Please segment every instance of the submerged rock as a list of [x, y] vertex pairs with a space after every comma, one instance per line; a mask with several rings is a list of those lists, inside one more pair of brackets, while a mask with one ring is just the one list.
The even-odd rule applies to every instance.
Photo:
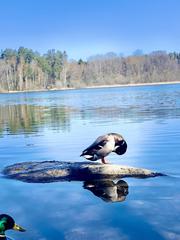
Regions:
[[143, 178], [161, 176], [165, 174], [155, 172], [145, 169], [132, 167], [128, 166], [109, 164], [103, 164], [95, 162], [71, 162], [49, 161], [44, 161], [42, 162], [28, 162], [18, 163], [5, 167], [2, 173], [9, 178], [20, 180], [26, 182], [43, 183], [47, 182], [64, 181], [70, 181], [74, 180], [85, 181], [93, 179], [110, 179], [108, 178], [114, 179], [126, 177], [134, 177]]

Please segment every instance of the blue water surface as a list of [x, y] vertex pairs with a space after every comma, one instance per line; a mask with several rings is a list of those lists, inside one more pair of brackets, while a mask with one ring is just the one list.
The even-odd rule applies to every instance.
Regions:
[[[111, 154], [108, 159], [112, 163], [143, 167], [167, 174], [169, 176], [144, 179], [127, 178], [123, 179], [129, 187], [126, 196], [122, 199], [102, 197], [100, 192], [95, 192], [83, 187], [87, 183], [79, 182], [61, 182], [41, 184], [28, 183], [7, 179], [2, 176], [0, 180], [1, 192], [0, 202], [1, 212], [12, 215], [18, 223], [28, 230], [24, 233], [10, 231], [6, 234], [16, 240], [57, 240], [61, 239], [70, 240], [135, 240], [140, 239], [153, 240], [160, 239], [176, 240], [180, 239], [180, 109], [180, 84], [169, 85], [105, 88], [73, 90], [6, 94], [0, 94], [0, 171], [6, 166], [17, 162], [53, 160], [66, 161], [83, 161], [79, 156], [82, 150], [92, 143], [97, 136], [110, 132], [122, 133], [128, 144], [128, 151], [122, 156]], [[103, 191], [112, 193], [114, 188], [109, 187]]]

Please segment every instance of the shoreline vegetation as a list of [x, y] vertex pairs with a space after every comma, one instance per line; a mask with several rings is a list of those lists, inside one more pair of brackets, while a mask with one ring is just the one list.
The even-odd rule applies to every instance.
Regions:
[[105, 88], [110, 88], [127, 87], [132, 87], [145, 86], [168, 85], [176, 84], [180, 84], [180, 81], [171, 81], [173, 82], [167, 81], [169, 82], [163, 82], [147, 83], [125, 84], [107, 85], [100, 85], [90, 86], [79, 88], [62, 88], [42, 89], [33, 89], [17, 91], [8, 91], [0, 92], [0, 94], [19, 93], [37, 92], [41, 92], [56, 91], [76, 90], [83, 89], [88, 89]]
[[180, 53], [167, 53], [164, 51], [157, 51], [147, 54], [138, 54], [125, 57], [112, 52], [106, 54], [93, 56], [88, 58], [86, 62], [80, 59], [78, 61], [69, 59], [66, 52], [52, 49], [47, 51], [45, 54], [41, 54], [28, 48], [20, 47], [18, 50], [10, 49], [1, 50], [0, 55], [0, 93], [30, 92], [31, 91], [45, 91], [90, 88], [115, 87], [136, 86], [150, 85], [167, 84], [180, 83]]

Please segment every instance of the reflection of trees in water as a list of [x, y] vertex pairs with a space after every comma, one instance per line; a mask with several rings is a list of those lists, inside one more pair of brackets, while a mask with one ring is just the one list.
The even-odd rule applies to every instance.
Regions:
[[180, 118], [180, 93], [179, 89], [175, 90], [167, 90], [167, 86], [163, 91], [159, 87], [155, 88], [145, 88], [141, 87], [141, 88], [126, 89], [110, 89], [108, 94], [105, 90], [104, 94], [98, 95], [99, 91], [94, 97], [93, 100], [89, 99], [89, 103], [87, 100], [87, 105], [86, 109], [81, 111], [81, 115], [83, 119], [87, 119], [93, 117], [97, 119], [107, 120], [108, 121], [112, 119], [117, 120], [121, 119], [124, 120], [124, 119], [130, 122], [135, 122], [151, 120], [156, 119], [164, 120], [166, 118]]
[[130, 106], [116, 107], [111, 106], [109, 107], [95, 107], [89, 108], [85, 111], [81, 111], [81, 115], [82, 119], [89, 119], [93, 118], [102, 119], [111, 119], [109, 120], [116, 119], [125, 119], [129, 121], [134, 122], [144, 121], [152, 119], [162, 119], [169, 118], [173, 117], [180, 118], [180, 108], [159, 107], [146, 105], [142, 107], [134, 105], [128, 105]]
[[[180, 104], [178, 100], [180, 96], [179, 91], [169, 92], [153, 91], [147, 92], [149, 91], [133, 91], [128, 94], [128, 92], [121, 95], [115, 91], [112, 100], [112, 96], [106, 99], [106, 95], [100, 96], [98, 95], [95, 99], [87, 98], [87, 104], [83, 103], [81, 106], [77, 101], [74, 95], [70, 95], [68, 100], [72, 106], [63, 105], [57, 105], [53, 94], [50, 99], [44, 98], [26, 98], [22, 97], [12, 98], [10, 102], [4, 102], [4, 105], [0, 105], [0, 131], [1, 135], [5, 131], [12, 133], [24, 132], [27, 133], [37, 132], [40, 127], [46, 126], [56, 130], [69, 130], [71, 117], [76, 118], [77, 116], [80, 121], [92, 120], [96, 122], [96, 120], [109, 121], [123, 120], [123, 122], [127, 121], [132, 122], [142, 122], [157, 119], [162, 120], [170, 118], [180, 118]], [[56, 105], [45, 106], [41, 105], [48, 102], [48, 100]], [[37, 105], [33, 105], [34, 102], [39, 104]], [[20, 104], [23, 102], [29, 104]], [[62, 98], [64, 102], [66, 98]]]
[[22, 132], [27, 134], [29, 133], [38, 132], [39, 128], [44, 126], [45, 125], [50, 127], [54, 129], [57, 129], [68, 130], [70, 126], [70, 115], [74, 110], [70, 108], [65, 106], [57, 107], [53, 107], [41, 106], [21, 104], [22, 105], [12, 105], [0, 106], [0, 131], [1, 135], [4, 131], [6, 131], [13, 134]]
[[85, 181], [83, 187], [88, 190], [90, 191], [96, 196], [102, 199], [103, 201], [108, 202], [120, 202], [125, 201], [126, 197], [128, 194], [128, 184], [124, 180], [120, 180], [116, 182], [113, 181], [109, 179], [107, 180], [95, 180]]

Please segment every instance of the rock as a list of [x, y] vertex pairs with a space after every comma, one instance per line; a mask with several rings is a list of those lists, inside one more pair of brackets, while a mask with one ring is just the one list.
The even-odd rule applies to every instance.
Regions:
[[103, 164], [95, 162], [71, 162], [49, 161], [44, 161], [42, 162], [28, 162], [18, 163], [5, 167], [2, 173], [9, 178], [20, 180], [26, 182], [43, 183], [47, 182], [62, 181], [69, 181], [74, 180], [85, 181], [93, 179], [114, 179], [128, 177], [146, 178], [149, 177], [163, 176], [165, 174], [155, 172], [145, 169], [140, 168], [136, 168], [128, 166], [109, 164]]

